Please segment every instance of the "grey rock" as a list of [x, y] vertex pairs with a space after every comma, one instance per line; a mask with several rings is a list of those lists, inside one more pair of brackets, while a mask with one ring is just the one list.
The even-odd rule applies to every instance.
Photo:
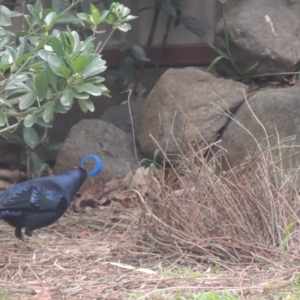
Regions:
[[[114, 125], [126, 133], [128, 133], [132, 135], [132, 128], [136, 121], [138, 115], [145, 102], [145, 99], [142, 99], [142, 100], [131, 102], [129, 107], [128, 103], [117, 105], [112, 106], [106, 110], [104, 114], [100, 117], [100, 120], [110, 123]], [[130, 116], [129, 110], [130, 109], [131, 114]]]
[[87, 154], [92, 153], [100, 156], [103, 161], [104, 167], [100, 175], [99, 175], [92, 180], [97, 181], [103, 181], [105, 182], [117, 176], [123, 176], [135, 168], [138, 163], [135, 157], [133, 144], [128, 138], [127, 134], [112, 124], [98, 120], [93, 119], [89, 120], [83, 120], [73, 126], [59, 152], [54, 169], [55, 173], [59, 173], [79, 165], [82, 158]]
[[[300, 154], [299, 150], [300, 144], [300, 87], [292, 87], [294, 88], [271, 89], [258, 92], [248, 99], [249, 107], [246, 102], [242, 104], [235, 114], [234, 119], [229, 122], [224, 131], [221, 138], [222, 140], [221, 146], [227, 150], [226, 156], [227, 162], [224, 161], [223, 166], [225, 170], [231, 167], [237, 166], [247, 158], [252, 156], [260, 148], [263, 150], [278, 145], [279, 141], [286, 141], [281, 143], [281, 147], [282, 166], [289, 169], [298, 168], [300, 163]], [[279, 152], [274, 150], [273, 155], [275, 160], [279, 161]], [[250, 132], [249, 134], [245, 128]], [[289, 139], [290, 137], [295, 139]]]
[[[147, 157], [152, 158], [155, 151], [158, 147], [156, 142], [160, 145], [163, 150], [167, 149], [166, 151], [168, 155], [180, 155], [181, 151], [187, 143], [194, 143], [201, 147], [205, 147], [209, 143], [215, 138], [219, 131], [226, 123], [229, 118], [221, 111], [229, 111], [240, 105], [243, 101], [243, 90], [248, 89], [244, 84], [230, 80], [218, 78], [197, 68], [190, 67], [183, 69], [170, 69], [165, 72], [158, 81], [149, 95], [137, 119], [136, 126], [136, 137], [142, 151]], [[156, 141], [150, 137], [150, 133]], [[160, 160], [163, 155], [159, 155]]]
[[[300, 18], [290, 9], [273, 0], [248, 0], [242, 2], [227, 12], [226, 17], [228, 32], [230, 49], [232, 56], [240, 69], [246, 69], [258, 62], [258, 67], [254, 70], [259, 74], [284, 72], [291, 71], [299, 65], [300, 59]], [[231, 76], [241, 76], [227, 60], [223, 59], [216, 64], [217, 71], [222, 75]], [[225, 39], [223, 21], [221, 18], [216, 27], [215, 46], [225, 51], [224, 43]], [[274, 31], [273, 31], [271, 23], [266, 22], [266, 16], [268, 16], [273, 25]]]

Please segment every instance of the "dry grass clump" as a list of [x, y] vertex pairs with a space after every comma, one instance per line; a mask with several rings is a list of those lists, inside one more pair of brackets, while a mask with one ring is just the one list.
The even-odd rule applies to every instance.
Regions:
[[218, 264], [260, 261], [289, 265], [300, 264], [299, 243], [300, 239], [299, 222], [299, 213], [300, 205], [297, 188], [298, 177], [297, 172], [292, 173], [288, 170], [284, 170], [281, 164], [283, 155], [278, 156], [275, 163], [274, 153], [282, 153], [285, 146], [278, 144], [275, 148], [269, 149], [256, 154], [238, 167], [226, 172], [217, 172], [224, 157], [222, 151], [215, 154], [208, 163], [204, 155], [208, 150], [196, 151], [191, 147], [190, 156], [181, 156], [181, 163], [173, 168], [172, 174], [165, 177], [159, 190], [149, 190], [149, 199], [141, 198], [143, 209], [142, 221], [140, 223], [140, 243], [149, 246], [157, 253], [173, 253], [179, 257], [184, 254], [195, 261], [213, 262]]

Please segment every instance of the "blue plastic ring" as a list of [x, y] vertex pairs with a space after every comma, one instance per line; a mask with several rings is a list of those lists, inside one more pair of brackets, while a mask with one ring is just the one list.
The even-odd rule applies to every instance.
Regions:
[[95, 165], [93, 169], [86, 174], [89, 176], [89, 177], [98, 175], [102, 170], [103, 166], [102, 160], [97, 156], [93, 154], [87, 154], [82, 160], [80, 165], [82, 168], [86, 168], [84, 166], [87, 160], [91, 159], [95, 161]]

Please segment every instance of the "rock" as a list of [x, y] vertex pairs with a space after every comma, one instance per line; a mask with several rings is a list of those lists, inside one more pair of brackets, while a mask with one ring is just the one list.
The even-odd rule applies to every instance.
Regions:
[[[110, 123], [114, 125], [126, 133], [129, 133], [132, 137], [132, 122], [135, 124], [138, 115], [145, 102], [145, 99], [141, 99], [143, 100], [135, 101], [130, 103], [131, 116], [130, 117], [128, 103], [117, 105], [112, 106], [106, 110], [106, 111], [100, 118], [100, 120]], [[132, 120], [131, 119], [132, 116]]]
[[[283, 161], [283, 166], [287, 168], [298, 168], [300, 161], [300, 154], [296, 147], [289, 147], [293, 144], [300, 145], [300, 101], [299, 97], [300, 91], [300, 87], [295, 87], [291, 88], [273, 89], [259, 91], [248, 99], [249, 105], [258, 119], [264, 127], [267, 133], [270, 146], [272, 147], [278, 144], [279, 140], [286, 139], [285, 145], [288, 147], [281, 150], [281, 156], [291, 156]], [[247, 103], [243, 103], [235, 114], [235, 121], [231, 120], [225, 128], [221, 138], [222, 140], [221, 146], [227, 150], [226, 158], [229, 164], [223, 162], [224, 169], [227, 170], [229, 166], [232, 167], [239, 165], [246, 157], [250, 156], [259, 149], [254, 139], [242, 126], [246, 128], [255, 138], [264, 151], [268, 146], [266, 135], [263, 129], [248, 107]], [[275, 161], [279, 159], [279, 154], [277, 150], [274, 154]], [[292, 136], [296, 136], [294, 141], [287, 139]], [[238, 122], [243, 125], [239, 126]]]
[[[226, 17], [229, 40], [230, 52], [240, 70], [245, 70], [258, 62], [257, 68], [254, 70], [258, 74], [284, 72], [291, 71], [299, 65], [300, 61], [300, 18], [290, 9], [273, 0], [248, 0], [242, 2], [227, 12]], [[242, 72], [238, 73], [228, 60], [222, 59], [216, 65], [218, 73], [225, 76], [241, 76]], [[224, 32], [223, 19], [218, 22], [216, 27], [215, 46], [226, 52], [225, 45], [225, 36]], [[270, 20], [266, 22], [268, 16]]]
[[128, 138], [127, 134], [112, 124], [93, 119], [91, 120], [83, 120], [73, 126], [61, 148], [58, 155], [54, 169], [55, 173], [59, 173], [79, 165], [82, 158], [87, 154], [92, 153], [100, 156], [103, 161], [104, 167], [102, 173], [96, 177], [92, 180], [108, 182], [111, 178], [118, 176], [123, 176], [130, 172], [138, 163], [135, 157], [133, 144]]
[[[141, 100], [132, 102], [131, 101], [130, 106], [131, 116], [130, 116], [128, 103], [117, 105], [111, 106], [100, 118], [100, 120], [112, 124], [123, 131], [123, 132], [127, 134], [128, 139], [134, 147], [133, 134], [133, 128], [135, 129], [136, 120], [139, 113], [145, 102], [145, 98]], [[141, 151], [137, 142], [135, 145], [136, 149], [136, 153], [139, 161], [143, 158]], [[133, 122], [133, 126], [132, 125]]]
[[[214, 139], [222, 127], [226, 124], [228, 117], [221, 112], [224, 111], [229, 111], [234, 109], [243, 102], [243, 90], [247, 88], [244, 84], [225, 79], [217, 78], [213, 75], [196, 68], [189, 67], [184, 69], [170, 69], [164, 73], [158, 81], [149, 95], [137, 119], [136, 126], [136, 137], [142, 151], [147, 157], [152, 158], [155, 151], [158, 147], [150, 136], [150, 133], [164, 151], [167, 147], [167, 154], [172, 155], [178, 155], [181, 153], [176, 144], [183, 145], [190, 142], [195, 143], [200, 147], [204, 147]], [[161, 160], [163, 156], [159, 154]]]

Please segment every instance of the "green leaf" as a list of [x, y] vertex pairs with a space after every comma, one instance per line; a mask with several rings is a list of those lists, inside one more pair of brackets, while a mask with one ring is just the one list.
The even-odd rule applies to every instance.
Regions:
[[12, 23], [10, 19], [3, 11], [4, 10], [3, 7], [5, 7], [1, 5], [0, 8], [1, 6], [0, 13], [0, 26], [8, 26], [12, 25]]
[[88, 14], [84, 13], [78, 13], [77, 15], [79, 19], [85, 22], [92, 24], [93, 22], [92, 16]]
[[210, 44], [210, 45], [215, 52], [224, 58], [230, 61], [231, 59], [231, 57], [230, 57], [222, 50], [218, 48], [212, 44]]
[[65, 53], [63, 49], [61, 41], [56, 37], [54, 37], [56, 36], [52, 37], [51, 42], [51, 46], [56, 55], [61, 58], [62, 57], [63, 57]]
[[42, 17], [43, 9], [42, 5], [41, 0], [36, 0], [35, 6], [36, 10], [39, 14], [40, 17]]
[[19, 45], [16, 49], [15, 54], [16, 54], [15, 61], [21, 56], [23, 55], [24, 51], [24, 45], [25, 43], [23, 38], [21, 38], [19, 39], [20, 43]]
[[75, 73], [81, 73], [85, 67], [91, 63], [94, 59], [95, 58], [91, 57], [87, 58], [88, 57], [81, 55], [83, 56], [78, 56], [72, 63], [72, 68]]
[[179, 8], [181, 8], [186, 2], [186, 0], [171, 0], [171, 4], [172, 3], [174, 7]]
[[138, 18], [137, 16], [129, 15], [125, 17], [122, 21], [127, 22], [132, 20]]
[[183, 25], [190, 31], [196, 35], [200, 37], [203, 37], [206, 33], [205, 29], [195, 18], [188, 16], [180, 16], [179, 18]]
[[78, 99], [89, 99], [90, 97], [90, 95], [89, 94], [84, 92], [85, 93], [79, 93], [75, 90], [72, 90], [74, 97]]
[[32, 16], [28, 15], [24, 15], [24, 17], [28, 25], [31, 32], [35, 31], [34, 30], [33, 26], [35, 25], [34, 18]]
[[96, 86], [90, 83], [82, 83], [82, 84], [74, 86], [77, 92], [82, 93], [82, 92], [86, 92], [92, 95], [96, 96], [100, 96], [102, 93], [102, 91]]
[[124, 23], [119, 25], [118, 24], [117, 28], [122, 31], [124, 32], [128, 32], [126, 31], [131, 30], [132, 27], [131, 26], [129, 23]]
[[55, 107], [55, 111], [56, 113], [60, 113], [62, 114], [68, 112], [70, 108], [66, 106], [64, 106], [59, 102], [60, 103], [56, 103]]
[[45, 17], [44, 21], [46, 30], [48, 31], [51, 30], [54, 25], [55, 25], [57, 17], [57, 13], [55, 12], [51, 12]]
[[61, 77], [65, 77], [65, 71], [64, 69], [62, 72], [61, 67], [66, 67], [64, 68], [68, 69], [65, 65], [63, 61], [60, 59], [52, 55], [49, 55], [47, 60], [49, 65], [49, 66], [53, 72], [57, 75]]
[[221, 56], [217, 56], [210, 64], [205, 71], [208, 72], [212, 71], [211, 70], [216, 64], [218, 62], [225, 57]]
[[46, 164], [45, 159], [36, 153], [32, 151], [30, 153], [30, 161], [32, 174], [30, 175], [33, 177], [41, 177], [43, 173], [44, 172], [49, 169], [49, 167], [47, 163]]
[[12, 33], [0, 27], [0, 48], [2, 48], [9, 44], [10, 42], [11, 37], [14, 36]]
[[[88, 39], [90, 38], [88, 38], [83, 42], [81, 43], [77, 50], [81, 51], [81, 55], [83, 55], [89, 57], [94, 53], [94, 45], [89, 41], [88, 43]], [[95, 57], [95, 55], [92, 56]]]
[[47, 44], [50, 39], [51, 38], [47, 35], [45, 36], [39, 41], [37, 45], [33, 45], [35, 46], [35, 51], [38, 51], [39, 50]]
[[36, 91], [31, 91], [25, 94], [20, 97], [19, 96], [20, 100], [19, 105], [19, 109], [24, 110], [30, 107], [36, 101], [37, 95]]
[[94, 109], [94, 105], [93, 102], [89, 99], [78, 99], [79, 107], [80, 105], [81, 110], [85, 113], [89, 111], [93, 112], [95, 108]]
[[74, 50], [77, 49], [80, 43], [80, 38], [77, 32], [76, 31], [72, 31], [70, 35], [70, 40], [72, 40], [72, 46]]
[[37, 54], [38, 54], [38, 55], [42, 60], [47, 61], [49, 56], [51, 55], [49, 52], [43, 49], [41, 50], [39, 50]]
[[229, 37], [228, 32], [227, 19], [225, 10], [223, 7], [223, 22], [224, 30], [225, 40], [226, 50], [229, 56], [231, 56], [230, 48], [229, 43]]
[[64, 91], [67, 85], [68, 84], [67, 79], [63, 78], [59, 78], [58, 80], [57, 89], [60, 93], [61, 91], [62, 93], [63, 89]]
[[62, 12], [68, 9], [70, 5], [70, 1], [68, 0], [52, 0], [52, 8], [60, 12]]
[[65, 66], [60, 66], [59, 69], [61, 73], [64, 78], [68, 78], [70, 76], [71, 72], [71, 70]]
[[99, 24], [105, 21], [107, 16], [108, 16], [109, 12], [108, 10], [105, 10], [100, 13], [100, 17], [98, 21], [98, 25]]
[[16, 65], [20, 65], [22, 63], [30, 57], [32, 57], [32, 54], [30, 53], [26, 53], [28, 54], [24, 54], [17, 58], [16, 62], [15, 63]]
[[174, 17], [176, 16], [176, 9], [170, 1], [166, 0], [162, 0], [159, 2], [162, 8], [170, 15]]
[[0, 126], [4, 126], [6, 124], [7, 120], [6, 114], [2, 111], [4, 110], [0, 110]]
[[[9, 5], [3, 6], [4, 5], [0, 5], [0, 26], [10, 26], [11, 24], [10, 18], [13, 17], [20, 16], [21, 14], [17, 12], [10, 10]], [[13, 2], [11, 1], [5, 1], [5, 3], [9, 2]], [[15, 5], [16, 0], [13, 0]], [[3, 2], [2, 0], [1, 2]]]
[[15, 32], [15, 36], [18, 38], [23, 37], [28, 35], [28, 32], [26, 31], [22, 31], [20, 30]]
[[39, 142], [39, 138], [37, 133], [35, 129], [31, 127], [23, 127], [23, 138], [26, 144], [32, 149], [34, 149], [37, 145]]
[[42, 28], [43, 27], [43, 23], [41, 19], [40, 15], [37, 8], [30, 4], [28, 4], [27, 7], [28, 11], [31, 13], [34, 18], [34, 19], [38, 25]]
[[13, 108], [13, 107], [9, 101], [5, 99], [5, 97], [2, 93], [0, 96], [0, 104], [4, 104], [9, 107], [12, 108]]
[[82, 24], [80, 25], [84, 26], [84, 24], [81, 20], [81, 19], [74, 16], [70, 13], [66, 13], [60, 18], [62, 19], [57, 20], [56, 24]]
[[247, 73], [251, 72], [258, 66], [259, 62], [257, 61], [256, 63], [247, 68], [244, 72]]
[[46, 107], [43, 113], [43, 118], [44, 122], [49, 123], [52, 119], [54, 114], [54, 110], [55, 102], [50, 102]]
[[46, 98], [47, 94], [47, 90], [48, 90], [49, 83], [47, 75], [45, 71], [42, 71], [38, 73], [35, 78], [35, 87], [37, 91], [39, 96], [43, 98]]
[[97, 84], [102, 82], [105, 81], [105, 78], [100, 76], [96, 76], [92, 78], [89, 80], [89, 82], [94, 84], [97, 85]]
[[37, 118], [35, 113], [33, 113], [28, 115], [27, 115], [24, 120], [24, 126], [27, 127], [32, 127], [36, 122]]
[[81, 12], [89, 14], [90, 12], [90, 3], [86, 0], [81, 0], [80, 3], [78, 10], [78, 12], [83, 13]]
[[11, 134], [7, 140], [7, 142], [19, 145], [24, 146], [24, 142], [19, 136], [15, 134]]
[[58, 78], [56, 74], [50, 69], [49, 65], [47, 65], [46, 70], [47, 77], [49, 81], [50, 84], [55, 91], [57, 91], [57, 86]]
[[50, 123], [46, 123], [42, 120], [44, 119], [38, 118], [37, 117], [36, 124], [37, 124], [42, 127], [47, 128], [52, 128], [53, 126], [54, 125]]
[[6, 49], [5, 54], [8, 58], [8, 63], [13, 63], [15, 61], [16, 57], [16, 50], [10, 46], [7, 46]]
[[130, 49], [131, 50], [131, 54], [136, 58], [142, 61], [149, 61], [149, 58], [147, 58], [144, 50], [141, 46], [137, 45], [132, 45]]
[[100, 15], [99, 10], [94, 6], [96, 5], [91, 4], [90, 7], [91, 14], [94, 22], [96, 24], [98, 24], [99, 18], [100, 20]]
[[73, 92], [69, 89], [65, 89], [67, 90], [64, 90], [60, 98], [60, 101], [62, 105], [66, 106], [70, 106], [72, 104], [74, 95], [73, 96]]
[[97, 56], [90, 64], [85, 67], [81, 73], [83, 79], [88, 78], [86, 77], [91, 77], [105, 71], [107, 67], [105, 66], [106, 62], [99, 57], [101, 56]]
[[14, 10], [15, 7], [17, 3], [17, 0], [5, 0], [5, 6], [10, 10]]
[[122, 5], [120, 5], [121, 10], [122, 12], [122, 16], [123, 18], [127, 16], [128, 14], [129, 16], [130, 10], [129, 8]]

